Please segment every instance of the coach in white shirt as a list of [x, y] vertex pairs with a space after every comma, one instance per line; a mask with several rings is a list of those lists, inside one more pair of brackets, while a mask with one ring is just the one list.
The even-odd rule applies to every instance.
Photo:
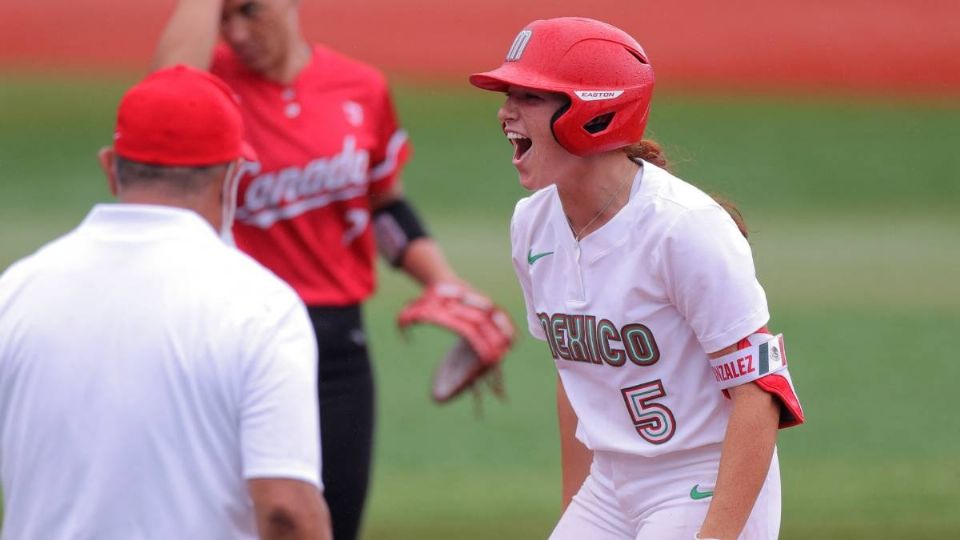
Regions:
[[242, 122], [231, 91], [212, 75], [181, 66], [156, 72], [131, 89], [120, 103], [114, 146], [99, 155], [119, 204], [96, 206], [78, 228], [9, 268], [0, 279], [0, 476], [5, 501], [3, 539], [165, 539], [328, 538], [329, 520], [320, 482], [315, 339], [304, 307], [291, 288], [251, 259], [223, 242], [217, 232], [230, 226], [237, 168], [242, 162]]

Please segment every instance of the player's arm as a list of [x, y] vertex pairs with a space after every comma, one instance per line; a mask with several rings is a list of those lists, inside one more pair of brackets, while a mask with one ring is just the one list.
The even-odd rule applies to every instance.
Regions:
[[560, 378], [557, 378], [557, 408], [559, 425], [562, 472], [562, 511], [566, 510], [573, 497], [578, 491], [588, 475], [593, 458], [592, 452], [576, 439], [575, 435], [578, 419], [570, 403]]
[[419, 283], [425, 286], [442, 282], [452, 282], [465, 285], [447, 261], [437, 243], [428, 235], [425, 227], [417, 213], [403, 194], [400, 181], [398, 178], [388, 190], [371, 195], [370, 201], [373, 215], [373, 225], [380, 254], [392, 265], [402, 270]]
[[265, 540], [329, 540], [331, 536], [329, 512], [326, 503], [314, 484], [297, 480], [274, 478], [262, 478], [248, 480], [248, 488], [253, 501], [259, 535]]
[[[748, 518], [767, 476], [775, 447], [781, 408], [777, 399], [754, 382], [728, 388], [733, 407], [723, 443], [717, 481], [708, 512], [699, 532], [699, 538], [733, 539], [738, 537]], [[712, 358], [720, 358], [737, 350], [737, 344], [708, 355]]]
[[179, 0], [157, 44], [152, 63], [152, 71], [178, 64], [186, 64], [204, 70], [209, 69], [218, 35], [223, 5], [223, 0]]

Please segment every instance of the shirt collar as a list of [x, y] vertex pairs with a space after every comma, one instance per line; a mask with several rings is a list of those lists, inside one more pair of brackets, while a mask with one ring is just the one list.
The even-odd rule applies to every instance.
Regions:
[[94, 206], [79, 227], [81, 232], [111, 239], [140, 241], [181, 236], [220, 238], [212, 226], [198, 214], [192, 210], [177, 207], [158, 205], [116, 203], [112, 204], [98, 204]]
[[[637, 212], [650, 200], [649, 195], [656, 190], [655, 174], [651, 174], [656, 167], [649, 163], [642, 161], [642, 165], [633, 179], [628, 202], [606, 223], [580, 240], [580, 249], [584, 261], [589, 263], [622, 246], [628, 240], [630, 229], [636, 221]], [[551, 218], [558, 238], [563, 239], [572, 249], [576, 248], [574, 237], [566, 218], [556, 189], [551, 196], [553, 200]]]

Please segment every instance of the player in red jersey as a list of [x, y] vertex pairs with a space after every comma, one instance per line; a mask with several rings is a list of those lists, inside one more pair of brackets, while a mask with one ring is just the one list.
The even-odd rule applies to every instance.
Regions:
[[[337, 540], [356, 538], [368, 483], [374, 416], [373, 378], [362, 325], [360, 305], [375, 289], [375, 251], [433, 292], [438, 284], [456, 283], [469, 290], [446, 262], [435, 242], [431, 240], [401, 190], [400, 171], [410, 152], [407, 137], [398, 124], [387, 84], [380, 71], [320, 45], [310, 45], [304, 38], [299, 25], [297, 0], [180, 0], [159, 42], [153, 67], [184, 63], [209, 70], [223, 78], [240, 97], [248, 138], [261, 160], [246, 167], [240, 182], [234, 239], [236, 244], [293, 286], [307, 305], [318, 337], [323, 481]], [[224, 43], [217, 46], [218, 32]]]

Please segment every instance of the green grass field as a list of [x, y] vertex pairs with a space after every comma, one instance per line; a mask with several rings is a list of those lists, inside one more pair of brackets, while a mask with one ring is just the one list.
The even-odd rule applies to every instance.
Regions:
[[[749, 220], [757, 265], [774, 315], [772, 327], [788, 335], [792, 372], [808, 416], [808, 425], [782, 432], [780, 447], [784, 500], [782, 538], [960, 538], [960, 424], [950, 397], [960, 377], [960, 361], [946, 354], [960, 327], [960, 154], [956, 148], [960, 107], [906, 102], [658, 95], [650, 127], [654, 136], [665, 144], [679, 174], [708, 190], [722, 193], [738, 202]], [[553, 397], [554, 369], [545, 347], [527, 336], [504, 366], [509, 399], [504, 403], [486, 399], [479, 410], [469, 398], [438, 409], [428, 399], [428, 375], [451, 338], [436, 329], [417, 329], [406, 342], [393, 330], [393, 315], [416, 288], [384, 269], [381, 292], [367, 309], [380, 387], [377, 463], [365, 534], [366, 539], [545, 538], [556, 519], [559, 501], [559, 461]], [[515, 200], [521, 196], [494, 114], [500, 98], [467, 90], [402, 86], [397, 93], [400, 114], [416, 145], [405, 186], [459, 271], [522, 319], [522, 305], [509, 263], [507, 228]], [[92, 203], [109, 199], [94, 159], [96, 149], [110, 140], [114, 108], [126, 81], [45, 80], [5, 76], [0, 96], [0, 269], [77, 224]]]

